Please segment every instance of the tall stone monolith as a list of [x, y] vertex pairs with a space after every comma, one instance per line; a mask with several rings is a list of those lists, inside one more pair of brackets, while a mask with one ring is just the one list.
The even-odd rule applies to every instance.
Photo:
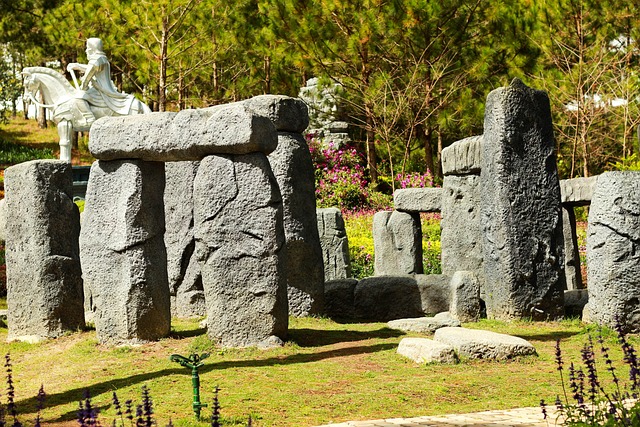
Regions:
[[72, 179], [71, 164], [65, 161], [35, 160], [9, 167], [5, 170], [6, 214], [6, 247], [8, 323], [8, 340], [37, 341], [48, 338], [55, 338], [69, 331], [75, 331], [84, 327], [83, 295], [78, 242], [80, 227], [78, 209], [72, 199]]
[[164, 163], [139, 160], [100, 160], [93, 163], [88, 184], [82, 229], [80, 236], [81, 260], [85, 286], [91, 297], [97, 336], [99, 341], [106, 344], [121, 344], [151, 341], [168, 335], [170, 331], [170, 303], [166, 263], [167, 257], [163, 238], [165, 227], [163, 195], [165, 178]]
[[588, 306], [589, 320], [615, 328], [617, 322], [626, 332], [640, 332], [640, 172], [624, 171], [606, 172], [599, 176], [594, 191], [589, 214], [587, 237], [587, 278], [589, 297]]
[[207, 309], [208, 336], [221, 345], [229, 347], [244, 347], [251, 346], [266, 347], [281, 344], [286, 337], [288, 325], [287, 285], [285, 271], [285, 239], [282, 214], [282, 201], [278, 187], [266, 157], [262, 152], [243, 155], [215, 155], [206, 157], [201, 161], [194, 183], [194, 235], [196, 242], [196, 252], [201, 268]]
[[165, 172], [166, 180], [164, 193], [165, 215], [165, 229], [164, 240], [167, 252], [167, 269], [171, 301], [171, 312], [174, 317], [198, 317], [206, 315], [206, 310], [204, 292], [199, 264], [195, 257], [195, 240], [193, 234], [193, 186], [199, 163], [195, 161], [165, 162]]
[[304, 316], [322, 313], [324, 302], [324, 270], [322, 252], [317, 226], [315, 195], [315, 181], [313, 165], [308, 145], [302, 134], [309, 122], [308, 118], [307, 107], [302, 100], [285, 96], [271, 95], [262, 95], [244, 101], [245, 105], [255, 113], [270, 118], [277, 131], [278, 139], [277, 148], [267, 156], [278, 184], [282, 198], [284, 229], [286, 240], [286, 248], [285, 271], [287, 280], [289, 311], [293, 316]]
[[510, 85], [490, 92], [486, 103], [480, 177], [481, 221], [484, 238], [483, 255], [487, 316], [498, 319], [554, 319], [563, 315], [563, 291], [565, 278], [563, 268], [563, 243], [559, 184], [556, 163], [555, 148], [549, 101], [547, 93], [529, 88], [516, 78]]

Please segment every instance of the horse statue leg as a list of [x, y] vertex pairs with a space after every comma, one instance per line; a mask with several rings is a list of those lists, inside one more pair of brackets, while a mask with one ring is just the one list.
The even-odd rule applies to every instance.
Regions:
[[64, 119], [58, 123], [57, 128], [60, 140], [59, 142], [60, 148], [60, 159], [71, 163], [72, 156], [71, 155], [71, 149], [73, 128], [72, 121]]

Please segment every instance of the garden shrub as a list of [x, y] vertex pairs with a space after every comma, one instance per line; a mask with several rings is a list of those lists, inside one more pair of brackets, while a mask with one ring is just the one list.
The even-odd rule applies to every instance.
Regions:
[[[618, 377], [617, 370], [609, 354], [607, 343], [610, 332], [606, 327], [599, 331], [598, 343], [600, 358], [597, 357], [595, 347], [591, 336], [581, 351], [582, 366], [576, 366], [572, 361], [567, 370], [567, 378], [564, 377], [565, 367], [559, 339], [556, 343], [555, 357], [563, 394], [556, 397], [555, 404], [560, 419], [564, 419], [564, 426], [640, 426], [640, 404], [638, 400], [640, 391], [640, 373], [637, 352], [628, 340], [619, 322], [614, 330], [623, 355], [623, 361], [628, 367], [629, 383]], [[545, 420], [548, 415], [545, 400], [540, 401]], [[610, 378], [606, 385], [604, 376]], [[602, 367], [608, 373], [603, 376]]]
[[0, 139], [0, 164], [15, 164], [27, 161], [39, 159], [55, 159], [55, 157], [52, 150], [47, 148], [33, 148], [28, 146], [15, 143], [6, 140]]

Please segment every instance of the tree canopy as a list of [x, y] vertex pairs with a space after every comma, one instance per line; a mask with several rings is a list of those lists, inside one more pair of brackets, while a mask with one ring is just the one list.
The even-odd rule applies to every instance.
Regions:
[[[138, 94], [156, 111], [208, 106], [267, 93], [295, 96], [311, 76], [341, 83], [345, 89], [345, 101], [356, 147], [365, 157], [371, 180], [392, 185], [395, 175], [430, 170], [438, 177], [441, 149], [461, 138], [482, 132], [484, 102], [490, 90], [507, 84], [514, 76], [549, 93], [555, 122], [560, 172], [565, 177], [593, 175], [639, 151], [634, 132], [640, 120], [637, 67], [639, 54], [636, 44], [639, 18], [629, 3], [618, 0], [507, 0], [500, 2], [483, 0], [4, 0], [0, 0], [0, 43], [6, 56], [20, 67], [59, 61], [61, 73], [69, 62], [84, 61], [84, 43], [88, 37], [101, 37], [111, 62], [114, 82], [122, 90]], [[6, 89], [0, 98], [11, 98]], [[5, 65], [0, 74], [10, 73]]]

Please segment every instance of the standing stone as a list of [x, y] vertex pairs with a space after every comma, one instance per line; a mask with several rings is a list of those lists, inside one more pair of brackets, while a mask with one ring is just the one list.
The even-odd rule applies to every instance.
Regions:
[[267, 346], [278, 344], [286, 337], [288, 324], [288, 309], [284, 255], [285, 239], [283, 225], [281, 196], [266, 156], [261, 153], [233, 156], [208, 156], [201, 161], [194, 183], [194, 231], [197, 258], [200, 263], [207, 307], [208, 335], [221, 345], [230, 347]]
[[584, 288], [582, 278], [579, 250], [578, 246], [576, 228], [576, 221], [575, 212], [573, 207], [562, 206], [562, 215], [564, 246], [564, 264], [566, 287], [569, 290], [580, 289]]
[[453, 318], [457, 319], [461, 322], [475, 322], [480, 319], [482, 310], [480, 296], [480, 289], [479, 282], [475, 273], [468, 271], [457, 271], [452, 275], [450, 285], [451, 296], [449, 312]]
[[80, 267], [78, 236], [80, 231], [79, 212], [72, 200], [72, 175], [70, 163], [64, 161], [36, 160], [9, 167], [5, 171], [6, 211], [6, 246], [8, 322], [8, 340], [38, 341], [44, 339], [57, 337], [68, 331], [75, 331], [85, 326], [83, 304], [82, 277]]
[[467, 175], [445, 175], [443, 183], [443, 204], [441, 225], [442, 273], [446, 275], [452, 275], [457, 271], [467, 271], [474, 272], [478, 279], [480, 287], [484, 288], [483, 253], [482, 243], [483, 238], [480, 220], [480, 176], [473, 174]]
[[560, 207], [560, 193], [554, 148], [554, 140], [549, 101], [546, 93], [529, 88], [515, 78], [509, 87], [496, 89], [489, 94], [486, 105], [480, 176], [481, 200], [481, 221], [484, 237], [483, 245], [487, 314], [492, 319], [554, 319], [563, 315], [563, 290], [564, 286], [562, 225]]
[[183, 161], [185, 162], [165, 162], [165, 169], [166, 181], [164, 195], [166, 230], [164, 236], [164, 240], [167, 252], [167, 269], [171, 301], [171, 312], [174, 317], [198, 317], [207, 315], [199, 263], [195, 258], [195, 241], [193, 235], [193, 185], [199, 162]]
[[92, 296], [97, 337], [101, 343], [110, 344], [136, 343], [159, 339], [168, 335], [170, 331], [170, 301], [166, 265], [167, 255], [163, 239], [165, 224], [163, 196], [165, 176], [163, 163], [138, 160], [115, 160], [111, 161], [96, 161], [92, 166], [88, 185], [82, 230], [80, 236], [81, 260], [85, 284]]
[[627, 332], [640, 332], [640, 172], [618, 171], [605, 173], [599, 176], [592, 199], [587, 237], [587, 279], [589, 295], [588, 310], [591, 321], [612, 327], [616, 326], [616, 319]]
[[268, 159], [278, 184], [282, 197], [286, 246], [286, 270], [289, 305], [289, 312], [297, 317], [321, 313], [323, 309], [324, 289], [324, 271], [322, 253], [317, 225], [315, 198], [315, 182], [312, 159], [307, 143], [300, 132], [308, 125], [307, 107], [302, 100], [283, 96], [265, 95], [244, 101], [253, 112], [269, 117], [278, 132], [278, 145], [275, 151], [269, 154]]
[[374, 270], [376, 276], [388, 275], [419, 274], [423, 273], [422, 254], [422, 240], [420, 219], [418, 213], [408, 213], [396, 211], [383, 211], [375, 213], [373, 221], [374, 255], [375, 253]]
[[317, 214], [317, 226], [319, 233], [323, 257], [325, 280], [326, 282], [339, 279], [345, 279], [351, 277], [351, 268], [350, 263], [348, 238], [346, 233], [345, 224], [340, 210], [336, 208], [323, 208], [316, 210]]

